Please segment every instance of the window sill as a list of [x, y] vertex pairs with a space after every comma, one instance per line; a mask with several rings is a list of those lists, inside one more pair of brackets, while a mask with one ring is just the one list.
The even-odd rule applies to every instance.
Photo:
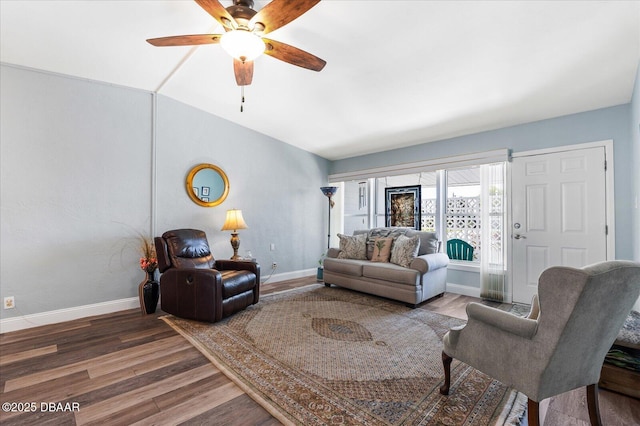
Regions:
[[480, 273], [480, 263], [478, 262], [467, 261], [451, 260], [448, 266], [448, 269]]

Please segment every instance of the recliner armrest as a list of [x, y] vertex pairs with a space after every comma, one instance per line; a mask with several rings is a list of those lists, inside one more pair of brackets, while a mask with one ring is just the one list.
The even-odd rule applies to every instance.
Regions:
[[218, 284], [222, 282], [222, 275], [218, 270], [214, 269], [186, 268], [170, 268], [161, 274], [160, 280], [162, 285], [163, 277], [166, 282], [170, 278], [178, 283], [182, 283], [189, 284], [200, 281], [203, 282], [214, 282]]
[[194, 319], [201, 321], [215, 322], [221, 320], [223, 311], [222, 275], [219, 271], [211, 269], [189, 268], [171, 268], [162, 273], [160, 278], [161, 306], [163, 311], [183, 318]]
[[215, 260], [215, 269], [220, 270], [245, 270], [253, 272], [256, 276], [256, 282], [259, 283], [260, 281], [260, 267], [258, 263], [253, 261], [243, 260], [234, 260], [225, 259], [221, 260]]
[[420, 271], [423, 275], [429, 271], [433, 271], [445, 267], [449, 264], [449, 258], [446, 254], [442, 253], [432, 253], [419, 256], [413, 259], [409, 267], [413, 269]]
[[538, 326], [538, 320], [521, 317], [501, 310], [489, 307], [475, 302], [472, 302], [467, 305], [466, 310], [469, 322], [478, 321], [515, 335], [529, 339], [535, 336]]

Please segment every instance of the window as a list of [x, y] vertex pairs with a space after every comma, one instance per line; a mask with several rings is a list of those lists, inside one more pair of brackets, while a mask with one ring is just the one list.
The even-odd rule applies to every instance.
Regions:
[[[472, 262], [480, 262], [483, 255], [483, 244], [490, 249], [489, 258], [495, 257], [494, 253], [502, 253], [503, 222], [503, 202], [504, 188], [502, 176], [504, 172], [504, 162], [487, 165], [479, 165], [409, 174], [365, 179], [344, 182], [344, 232], [350, 234], [356, 229], [361, 229], [385, 226], [385, 188], [420, 185], [421, 189], [421, 230], [437, 232], [445, 244], [448, 239], [460, 239], [469, 243], [474, 249]], [[502, 178], [496, 180], [496, 174]], [[488, 200], [483, 204], [485, 196]], [[491, 180], [488, 176], [494, 176]]]
[[352, 235], [354, 230], [369, 228], [369, 200], [370, 196], [369, 191], [369, 180], [363, 180], [344, 182], [344, 233], [348, 235]]
[[478, 261], [480, 256], [481, 228], [481, 206], [480, 197], [481, 193], [480, 176], [480, 165], [475, 167], [445, 171], [447, 192], [446, 203], [446, 240], [459, 239], [468, 243], [473, 247], [473, 261]]

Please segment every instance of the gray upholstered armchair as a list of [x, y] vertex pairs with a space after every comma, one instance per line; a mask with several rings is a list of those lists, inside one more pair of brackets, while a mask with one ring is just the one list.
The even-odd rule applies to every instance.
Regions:
[[539, 425], [539, 401], [587, 385], [587, 398], [591, 425], [601, 425], [597, 397], [597, 385], [605, 356], [615, 339], [640, 292], [640, 264], [628, 261], [607, 261], [581, 268], [552, 267], [544, 271], [539, 278], [538, 297], [534, 297], [530, 314], [524, 318], [476, 303], [470, 303], [467, 307], [468, 321], [466, 325], [449, 331], [444, 337], [443, 361], [445, 372], [445, 381], [440, 393], [447, 395], [450, 389], [450, 370], [452, 358], [458, 359], [528, 396], [529, 426]]

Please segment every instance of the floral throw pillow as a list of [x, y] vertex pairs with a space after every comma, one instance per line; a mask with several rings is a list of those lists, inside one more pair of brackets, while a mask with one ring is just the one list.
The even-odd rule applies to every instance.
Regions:
[[341, 251], [338, 255], [338, 258], [347, 259], [351, 259], [366, 260], [366, 234], [362, 234], [351, 236], [341, 234], [337, 234], [340, 240], [339, 247]]
[[372, 262], [389, 262], [389, 260], [393, 242], [393, 237], [378, 237], [373, 240], [373, 251], [371, 259]]
[[419, 252], [420, 240], [418, 236], [411, 237], [407, 237], [401, 234], [394, 242], [391, 254], [390, 262], [404, 267], [408, 267]]

